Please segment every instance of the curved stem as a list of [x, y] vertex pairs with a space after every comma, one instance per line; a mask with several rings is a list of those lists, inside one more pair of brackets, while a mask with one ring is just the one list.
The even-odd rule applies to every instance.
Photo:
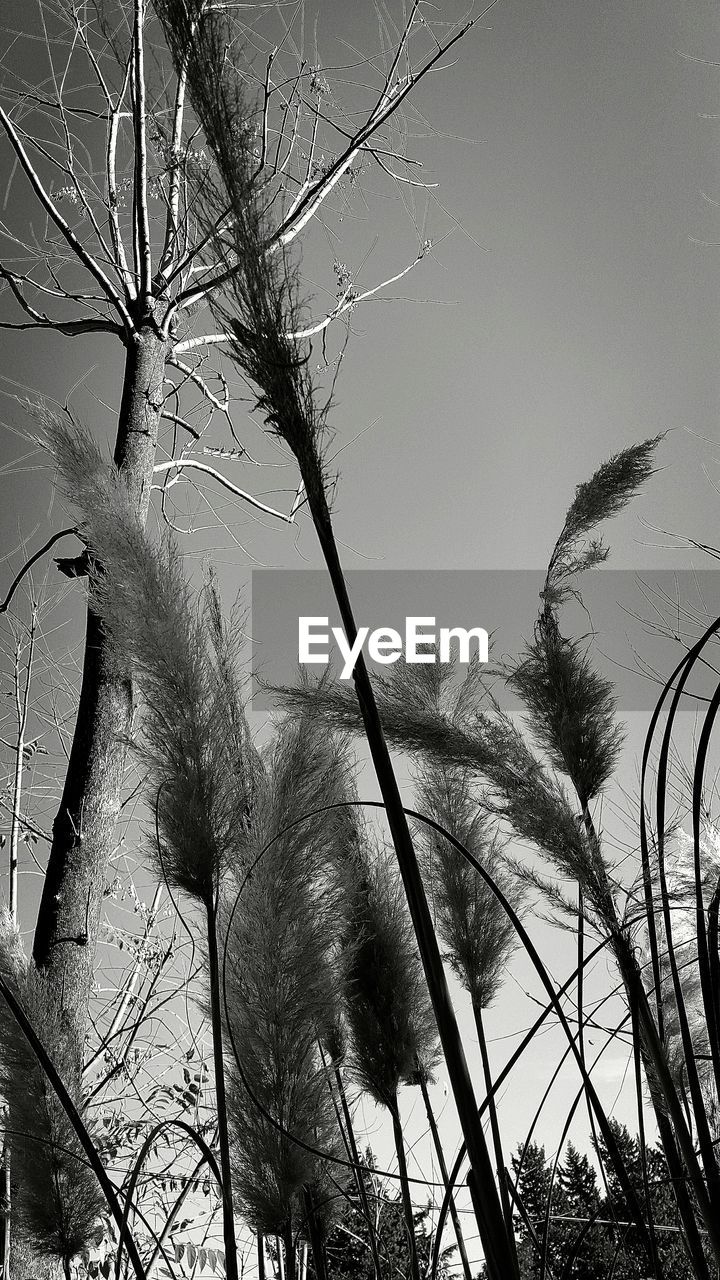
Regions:
[[4, 980], [0, 977], [0, 994], [5, 1000], [57, 1096], [76, 1134], [100, 1185], [111, 1213], [127, 1249], [129, 1258], [138, 1280], [146, 1280], [144, 1269], [134, 1239], [127, 1229], [116, 1191], [106, 1172], [96, 1148], [69, 1093], [50, 1058], [21, 1006]]

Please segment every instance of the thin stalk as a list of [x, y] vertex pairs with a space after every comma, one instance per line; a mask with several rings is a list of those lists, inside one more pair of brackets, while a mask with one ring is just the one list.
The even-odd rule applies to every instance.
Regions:
[[3, 1143], [2, 1156], [2, 1205], [0, 1217], [0, 1275], [3, 1280], [10, 1280], [10, 1271], [11, 1221], [11, 1189], [10, 1148], [6, 1138]]
[[[29, 631], [28, 654], [22, 682], [20, 664], [22, 648], [19, 638], [15, 653], [15, 703], [17, 726], [17, 738], [15, 750], [15, 769], [12, 802], [9, 865], [8, 870], [9, 878], [8, 899], [10, 916], [13, 923], [17, 924], [18, 888], [18, 859], [21, 822], [21, 810], [25, 760], [25, 745], [29, 708], [29, 695], [34, 653], [37, 618], [37, 607], [33, 606]], [[12, 1199], [11, 1180], [11, 1145], [4, 1139], [2, 1153], [2, 1215], [0, 1223], [0, 1274], [3, 1280], [10, 1280], [11, 1224]]]
[[[550, 1182], [546, 1204], [540, 1258], [540, 1273], [539, 1280], [544, 1280], [550, 1269], [548, 1261], [551, 1221], [556, 1217], [552, 1213], [552, 1202], [557, 1171], [563, 1149], [571, 1124], [585, 1092], [584, 1084], [576, 1094], [565, 1118], [562, 1130], [556, 1142], [556, 1152], [550, 1173]], [[626, 1013], [611, 1033], [591, 1064], [590, 1071], [594, 1069], [603, 1054], [630, 1018], [630, 1014]], [[540, 1116], [540, 1108], [537, 1108], [516, 1175], [519, 1183], [520, 1171], [529, 1143], [531, 1134]], [[558, 1078], [562, 1064], [570, 1050], [568, 1047], [553, 1075], [552, 1084]], [[613, 1222], [617, 1220], [611, 1198], [608, 1191], [607, 1201]], [[549, 1085], [540, 1107], [544, 1106], [550, 1087]]]
[[219, 1147], [222, 1178], [223, 1226], [227, 1280], [239, 1280], [233, 1206], [230, 1152], [222, 1037], [222, 1022], [220, 992], [220, 976], [217, 940], [217, 914], [214, 906], [207, 907], [209, 969], [213, 1050]]
[[[126, 985], [111, 1025], [98, 1048], [85, 1063], [83, 1069], [83, 1075], [88, 1074], [93, 1065], [100, 1057], [105, 1049], [120, 1032], [127, 1012], [131, 1004], [143, 966], [143, 957], [142, 952], [139, 948], [134, 967]], [[161, 884], [156, 889], [146, 922], [143, 941], [147, 941], [156, 919], [163, 889]]]
[[[561, 1002], [537, 950], [519, 916], [501, 889], [482, 865], [454, 835], [433, 819], [411, 808], [405, 808], [404, 813], [443, 835], [461, 855], [476, 871], [498, 900], [513, 926], [556, 1012], [559, 1022], [572, 1050], [586, 1090], [590, 1098], [602, 1135], [633, 1216], [642, 1235], [647, 1236], [647, 1229], [637, 1197], [619, 1152], [613, 1132], [589, 1074], [583, 1064]], [[365, 801], [369, 808], [380, 806], [379, 801]], [[641, 995], [645, 996], [640, 979]]]
[[[200, 1158], [182, 1187], [164, 1224], [157, 1238], [154, 1249], [146, 1266], [146, 1280], [150, 1278], [154, 1266], [163, 1248], [164, 1243], [172, 1228], [183, 1205], [193, 1188], [193, 1184], [206, 1162], [206, 1156], [202, 1154]], [[209, 1140], [213, 1142], [217, 1140], [217, 1128], [214, 1137]], [[258, 1279], [263, 1280], [263, 1276]]]
[[13, 923], [17, 920], [18, 858], [21, 821], [21, 809], [25, 756], [25, 737], [27, 726], [29, 703], [29, 688], [31, 676], [35, 635], [35, 611], [33, 611], [29, 640], [29, 652], [21, 689], [21, 666], [22, 646], [19, 639], [16, 646], [15, 657], [15, 704], [17, 724], [17, 739], [15, 749], [15, 765], [12, 804], [9, 861], [9, 888], [8, 892], [9, 912]]
[[[353, 673], [354, 684], [400, 870], [462, 1130], [467, 1147], [471, 1169], [468, 1184], [491, 1280], [510, 1280], [519, 1276], [513, 1243], [509, 1239], [495, 1182], [456, 1018], [452, 1007], [444, 969], [403, 805], [368, 673], [361, 653]], [[321, 477], [304, 456], [299, 459], [309, 504], [348, 642], [355, 643], [357, 629], [343, 573]]]
[[712, 732], [720, 705], [720, 686], [719, 682], [706, 713], [698, 743], [693, 781], [692, 810], [696, 907], [697, 956], [704, 1010], [712, 1061], [716, 1093], [720, 1096], [720, 1029], [716, 1016], [718, 993], [713, 987], [712, 972], [703, 897], [700, 846], [700, 837], [705, 766]]
[[[159, 1134], [169, 1128], [176, 1128], [189, 1137], [200, 1149], [219, 1187], [222, 1182], [222, 1176], [212, 1151], [201, 1135], [186, 1122], [179, 1119], [170, 1119], [156, 1124], [146, 1138], [134, 1163], [125, 1191], [125, 1203], [122, 1222], [123, 1229], [127, 1229], [130, 1213], [140, 1216], [141, 1220], [147, 1225], [146, 1220], [139, 1210], [135, 1195], [136, 1189], [146, 1160]], [[120, 1280], [121, 1276], [123, 1244], [123, 1232], [116, 1251], [114, 1280]], [[162, 1238], [153, 1233], [157, 1248], [162, 1252], [164, 1261], [168, 1263], [167, 1251], [163, 1248]], [[171, 1214], [176, 1212], [177, 1203]], [[145, 1280], [148, 1273], [146, 1269]]]
[[702, 1175], [698, 1165], [693, 1140], [684, 1115], [681, 1103], [670, 1074], [664, 1049], [659, 1039], [657, 1029], [634, 957], [628, 955], [623, 958], [618, 957], [630, 1005], [635, 1008], [643, 1046], [649, 1062], [657, 1075], [663, 1097], [659, 1105], [665, 1104], [683, 1158], [716, 1259], [720, 1260], [720, 1223], [715, 1219]]
[[[577, 941], [578, 972], [577, 991], [578, 1040], [578, 1046], [583, 1064], [585, 1063], [584, 1016], [584, 978], [585, 968], [583, 960], [585, 941], [585, 924], [584, 913], [585, 903], [583, 885], [578, 880]], [[595, 1150], [599, 1152], [599, 1146], [594, 1114], [588, 1098], [587, 1103], [587, 1111], [592, 1140]], [[585, 828], [589, 835], [592, 828], [592, 820], [586, 799], [579, 795]], [[610, 1190], [603, 1160], [599, 1158], [599, 1166], [606, 1197], [610, 1200]]]
[[[550, 1001], [531, 1026], [498, 1075], [493, 1085], [492, 1094], [496, 1094], [537, 1034], [543, 1024], [556, 1007], [555, 1001]], [[462, 1143], [448, 1179], [448, 1190], [443, 1199], [436, 1225], [432, 1259], [429, 1273], [432, 1278], [436, 1275], [439, 1258], [440, 1245], [449, 1205], [450, 1194], [458, 1178], [461, 1166], [465, 1158], [465, 1147]], [[584, 967], [607, 946], [607, 940], [603, 938], [583, 960]], [[575, 970], [557, 991], [556, 999], [559, 1000], [570, 988], [576, 980], [577, 974]], [[481, 1117], [488, 1105], [487, 1096], [478, 1111]], [[552, 1080], [540, 1105], [542, 1107], [552, 1084]], [[572, 1050], [569, 1045], [563, 1056], [562, 1062]], [[531, 1128], [531, 1134], [539, 1113], [536, 1109], [536, 1117]], [[520, 1161], [520, 1168], [524, 1159], [524, 1154]], [[510, 1195], [514, 1194], [511, 1184]]]
[[293, 1236], [292, 1225], [291, 1219], [288, 1219], [283, 1235], [283, 1240], [285, 1260], [284, 1280], [296, 1280], [297, 1275], [296, 1258], [296, 1248]]
[[[428, 1091], [424, 1072], [419, 1070], [418, 1079], [432, 1138], [445, 1191], [449, 1192], [449, 1180], [447, 1166], [434, 1112]], [[465, 1280], [472, 1280], [472, 1276], [464, 1238], [454, 1196], [450, 1194], [449, 1209], [456, 1238], [458, 1251]]]
[[[647, 810], [645, 803], [646, 782], [652, 744], [664, 703], [676, 680], [682, 674], [684, 683], [691, 668], [705, 645], [720, 626], [720, 619], [715, 619], [692, 648], [683, 657], [673, 670], [667, 680], [655, 705], [646, 734], [641, 764], [640, 787], [640, 847], [649, 944], [651, 953], [658, 1030], [661, 1041], [664, 1040], [664, 1021], [661, 996], [661, 981], [660, 964], [649, 850]], [[662, 858], [662, 837], [659, 832], [658, 859]]]
[[376, 1280], [380, 1280], [382, 1274], [374, 1218], [371, 1212], [351, 1115], [340, 1068], [335, 1066], [335, 1079], [344, 1119], [346, 1132], [357, 1189], [363, 1213], [367, 1223], [369, 1243], [372, 1257], [374, 1271]]
[[631, 1008], [633, 1037], [633, 1054], [638, 1122], [638, 1141], [649, 1238], [650, 1248], [650, 1259], [655, 1278], [661, 1275], [657, 1246], [657, 1241], [650, 1192], [646, 1147], [641, 1068], [641, 1040], [637, 1024], [635, 1010]]
[[[536, 1225], [531, 1219], [522, 1198], [519, 1194], [516, 1187], [510, 1184], [510, 1192], [514, 1203], [536, 1251], [538, 1256], [543, 1257], [543, 1250], [546, 1243], [546, 1236], [541, 1240], [537, 1232]], [[434, 1264], [432, 1275], [434, 1280], [437, 1273], [437, 1268]], [[545, 1223], [543, 1229], [545, 1232]], [[435, 1264], [435, 1258], [432, 1263]]]
[[496, 1164], [499, 1192], [509, 1236], [514, 1245], [514, 1234], [512, 1228], [512, 1216], [507, 1187], [504, 1156], [501, 1139], [497, 1110], [496, 1095], [492, 1088], [493, 1084], [483, 1020], [483, 1011], [477, 1001], [473, 999], [472, 1004], [480, 1051], [486, 1094], [488, 1101], [488, 1112]]
[[[612, 940], [614, 954], [625, 988], [629, 1008], [634, 1012], [645, 1056], [658, 1082], [664, 1100], [659, 1104], [667, 1109], [712, 1245], [716, 1260], [720, 1263], [720, 1223], [714, 1211], [715, 1189], [712, 1183], [712, 1169], [716, 1164], [711, 1144], [700, 1145], [709, 1185], [705, 1183], [697, 1159], [695, 1148], [668, 1065], [664, 1045], [651, 1010], [636, 956], [618, 927]], [[689, 670], [686, 668], [678, 683], [665, 732], [658, 771], [658, 859], [661, 889], [661, 898], [670, 964], [686, 1058], [689, 1033], [677, 966], [672, 947], [672, 930], [663, 855], [664, 807], [664, 794], [669, 742], [668, 731]], [[694, 1060], [687, 1065], [694, 1106], [699, 1084]], [[597, 835], [591, 818], [586, 809], [584, 819], [588, 838], [597, 842]], [[703, 1105], [695, 1119], [700, 1125], [703, 1120], [707, 1130], [707, 1118]], [[697, 1086], [697, 1090], [693, 1090], [693, 1078]], [[644, 803], [641, 795], [641, 810]]]
[[714, 1004], [716, 1024], [720, 1029], [720, 961], [719, 938], [720, 886], [720, 876], [714, 890], [707, 912], [707, 944], [709, 968]]
[[[656, 705], [646, 739], [641, 770], [641, 844], [646, 857], [647, 838], [644, 826], [646, 772], [652, 739], [662, 706], [677, 676], [677, 680], [667, 717], [658, 761], [656, 807], [657, 853], [662, 914], [676, 1006], [685, 1059], [685, 1064], [698, 1133], [700, 1152], [707, 1179], [707, 1194], [698, 1195], [704, 1220], [712, 1241], [716, 1260], [720, 1263], [720, 1231], [718, 1227], [718, 1168], [695, 1061], [694, 1053], [678, 968], [672, 945], [672, 926], [664, 858], [666, 793], [668, 765], [673, 724], [680, 700], [693, 667], [707, 641], [720, 627], [720, 619], [716, 619], [677, 667], [666, 684]], [[683, 1116], [680, 1128], [673, 1113], [673, 1123], [691, 1178], [697, 1163], [692, 1140], [687, 1133]], [[654, 930], [654, 919], [648, 918], [648, 928]], [[699, 1176], [699, 1169], [694, 1179], [694, 1186]], [[672, 1094], [676, 1092], [670, 1079]]]
[[265, 1280], [266, 1271], [265, 1264], [265, 1257], [264, 1238], [263, 1233], [258, 1231], [257, 1236], [257, 1254], [258, 1276], [258, 1280]]
[[[303, 1187], [303, 1196], [308, 1234], [311, 1243], [316, 1280], [328, 1280], [327, 1260], [321, 1231], [311, 1192], [308, 1187]], [[304, 1243], [301, 1267], [304, 1279], [307, 1268], [307, 1245]]]
[[688, 1189], [687, 1180], [678, 1151], [671, 1124], [667, 1116], [656, 1105], [655, 1110], [656, 1121], [681, 1220], [684, 1244], [691, 1260], [694, 1280], [711, 1280], [710, 1273], [697, 1221], [695, 1209]]
[[420, 1280], [413, 1209], [409, 1189], [408, 1174], [402, 1127], [399, 1110], [397, 1095], [389, 1105], [393, 1128], [393, 1132], [398, 1163], [402, 1202], [409, 1253], [411, 1280]]

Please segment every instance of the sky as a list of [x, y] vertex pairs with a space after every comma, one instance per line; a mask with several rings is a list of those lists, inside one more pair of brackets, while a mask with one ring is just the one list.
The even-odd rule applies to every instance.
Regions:
[[[664, 0], [500, 0], [416, 95], [420, 116], [409, 115], [409, 148], [423, 163], [422, 177], [438, 187], [394, 191], [375, 169], [362, 175], [367, 204], [333, 225], [332, 237], [315, 236], [304, 250], [301, 280], [320, 312], [332, 284], [332, 259], [362, 267], [361, 284], [367, 289], [410, 263], [422, 238], [434, 248], [402, 282], [356, 312], [330, 416], [339, 478], [333, 506], [346, 567], [385, 570], [543, 568], [577, 484], [611, 454], [641, 439], [668, 432], [658, 451], [659, 472], [608, 531], [613, 567], [627, 569], [712, 567], [681, 539], [716, 544], [718, 497], [718, 289], [720, 270], [720, 13], [709, 0], [680, 5]], [[109, 437], [119, 390], [119, 357], [108, 339], [78, 340], [5, 332], [0, 357], [3, 430], [0, 515], [4, 555], [17, 548], [21, 532], [33, 549], [61, 517], [51, 504], [49, 471], [35, 458], [24, 462], [23, 411], [11, 397], [25, 387], [73, 403], [102, 439]], [[287, 569], [320, 566], [310, 523], [292, 532], [242, 511], [232, 513], [233, 539], [211, 527], [188, 540], [189, 565], [213, 548], [226, 597], [248, 591], [251, 565]], [[364, 0], [311, 3], [324, 63], [337, 66], [378, 45], [374, 7]], [[559, 1037], [546, 1035], [500, 1106], [510, 1148], [525, 1134], [538, 1093], [538, 1081], [557, 1060]], [[527, 1025], [529, 974], [519, 961], [489, 1028], [498, 1062], [518, 1024]], [[645, 723], [639, 712], [630, 716], [620, 787], [607, 806], [620, 838], [622, 791], [631, 792]], [[536, 925], [559, 981], [570, 963], [567, 939]], [[568, 1072], [539, 1129], [549, 1142], [567, 1103]], [[606, 1097], [621, 1089], [624, 1058], [614, 1049], [601, 1076]], [[10, 0], [2, 14], [7, 26], [22, 29], [26, 5]], [[0, 147], [0, 192], [11, 178], [7, 146]], [[16, 555], [0, 565], [0, 588], [15, 572]], [[455, 20], [462, 8], [440, 0], [439, 16]], [[619, 1113], [632, 1122], [630, 1104], [623, 1101]], [[16, 318], [5, 296], [1, 316]], [[572, 1131], [581, 1142], [584, 1116]]]

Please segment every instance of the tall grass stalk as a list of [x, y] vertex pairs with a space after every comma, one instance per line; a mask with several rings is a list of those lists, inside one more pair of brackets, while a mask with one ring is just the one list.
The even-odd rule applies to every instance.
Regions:
[[417, 1080], [422, 1096], [432, 1140], [445, 1192], [449, 1194], [449, 1210], [452, 1222], [462, 1269], [465, 1280], [473, 1280], [463, 1231], [454, 1195], [450, 1186], [447, 1165], [436, 1118], [429, 1094], [427, 1074], [419, 1062], [417, 1068]]
[[[272, 232], [257, 177], [252, 126], [257, 104], [246, 102], [247, 87], [234, 74], [225, 53], [228, 43], [224, 13], [209, 9], [197, 23], [198, 3], [188, 6], [178, 0], [162, 0], [160, 12], [178, 73], [186, 68], [189, 95], [217, 165], [218, 191], [208, 195], [207, 227], [216, 228], [219, 214], [229, 212], [222, 239], [216, 237], [214, 247], [227, 258], [228, 280], [225, 296], [217, 302], [216, 314], [230, 337], [229, 354], [241, 374], [255, 390], [257, 406], [269, 428], [289, 446], [298, 463], [305, 496], [329, 574], [348, 641], [355, 642], [356, 626], [340, 561], [328, 503], [322, 455], [328, 405], [322, 405], [309, 373], [310, 352], [290, 335], [299, 331], [295, 274], [281, 243]], [[506, 1229], [482, 1129], [478, 1123], [472, 1086], [408, 826], [373, 691], [362, 657], [354, 670], [354, 684], [383, 800], [436, 1017], [455, 1100], [471, 1159], [471, 1194], [493, 1280], [507, 1280], [517, 1274], [512, 1243]], [[434, 65], [444, 52], [439, 46], [429, 65]], [[403, 94], [415, 80], [412, 76], [403, 87]], [[388, 98], [387, 114], [395, 108]]]
[[[496, 897], [468, 863], [459, 859], [447, 842], [434, 830], [425, 826], [420, 833], [421, 864], [433, 907], [439, 934], [451, 965], [470, 997], [478, 1038], [500, 1197], [508, 1231], [512, 1235], [512, 1213], [506, 1185], [506, 1170], [484, 1025], [483, 1011], [495, 1000], [512, 951], [517, 944], [514, 929]], [[479, 809], [479, 797], [473, 793], [472, 779], [467, 770], [427, 767], [419, 772], [418, 803], [423, 813], [432, 817], [473, 852], [519, 911], [523, 896], [502, 866], [501, 841]]]
[[347, 1140], [347, 1148], [352, 1167], [360, 1205], [366, 1224], [375, 1280], [381, 1280], [382, 1274], [374, 1216], [371, 1211], [359, 1152], [356, 1139], [353, 1120], [348, 1101], [340, 1064], [336, 1062], [333, 1068], [335, 1083], [341, 1107], [344, 1124], [344, 1134]]

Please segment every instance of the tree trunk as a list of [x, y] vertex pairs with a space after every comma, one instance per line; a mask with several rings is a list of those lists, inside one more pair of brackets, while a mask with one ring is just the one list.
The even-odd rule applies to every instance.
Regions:
[[[37, 965], [46, 970], [56, 998], [65, 1011], [70, 1027], [82, 1046], [88, 1025], [88, 1010], [107, 865], [113, 847], [125, 761], [125, 744], [131, 728], [133, 700], [131, 683], [115, 671], [100, 620], [88, 606], [81, 691], [70, 756], [60, 806], [53, 824], [53, 838], [35, 930], [33, 956]], [[131, 501], [143, 524], [147, 515], [162, 401], [167, 342], [149, 321], [137, 330], [128, 343], [114, 460], [127, 484]]]

